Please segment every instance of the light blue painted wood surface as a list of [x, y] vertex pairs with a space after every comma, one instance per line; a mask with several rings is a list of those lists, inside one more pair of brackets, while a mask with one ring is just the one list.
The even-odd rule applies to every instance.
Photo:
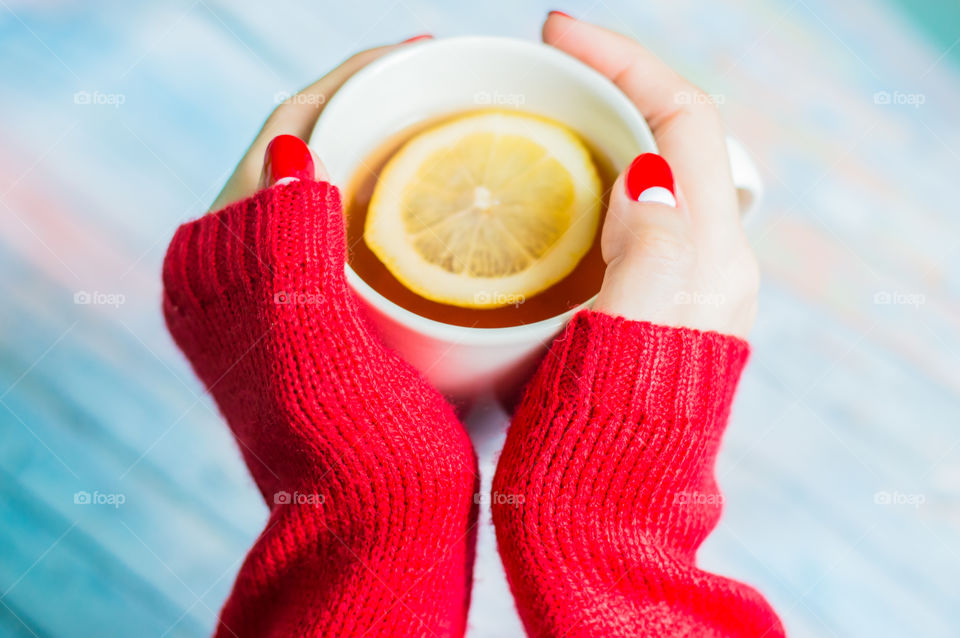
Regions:
[[[483, 32], [536, 39], [546, 4], [499, 1], [473, 5], [412, 0], [365, 2], [19, 2], [0, 0], [0, 531], [0, 636], [199, 636], [208, 634], [243, 556], [265, 520], [265, 509], [220, 418], [165, 332], [159, 312], [159, 263], [175, 226], [204, 211], [273, 104], [273, 95], [307, 84], [354, 50], [424, 32], [447, 35]], [[838, 3], [821, 0], [642, 3], [606, 0], [568, 4], [564, 10], [632, 34], [721, 100], [730, 130], [753, 149], [769, 187], [766, 207], [749, 228], [765, 273], [752, 362], [745, 376], [717, 472], [727, 500], [724, 520], [701, 552], [704, 566], [750, 581], [768, 595], [794, 636], [957, 636], [960, 630], [960, 346], [960, 218], [958, 204], [960, 83], [942, 34], [929, 43], [895, 12], [865, 0]], [[487, 528], [483, 529], [472, 623], [473, 636], [509, 636], [515, 627]], [[502, 429], [502, 415], [485, 407], [474, 418], [487, 481]], [[123, 294], [119, 306], [74, 304], [77, 291]], [[121, 506], [74, 504], [78, 491], [124, 495]], [[75, 103], [82, 90], [99, 100], [121, 105]]]

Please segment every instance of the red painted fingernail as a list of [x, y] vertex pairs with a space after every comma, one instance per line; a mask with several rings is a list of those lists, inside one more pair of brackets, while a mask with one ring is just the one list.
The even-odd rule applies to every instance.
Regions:
[[644, 153], [635, 158], [628, 169], [625, 178], [627, 194], [633, 200], [640, 202], [658, 202], [677, 207], [675, 183], [671, 168], [664, 158], [654, 153]]
[[402, 42], [402, 44], [414, 42], [427, 39], [432, 39], [434, 36], [431, 34], [422, 34], [407, 39]]
[[562, 11], [558, 10], [553, 10], [548, 13], [548, 15], [557, 15], [568, 18], [573, 19], [570, 15]]
[[274, 137], [266, 147], [264, 162], [264, 169], [267, 185], [271, 186], [281, 181], [286, 182], [300, 179], [311, 180], [315, 179], [315, 167], [312, 155], [306, 143], [298, 137], [284, 134]]

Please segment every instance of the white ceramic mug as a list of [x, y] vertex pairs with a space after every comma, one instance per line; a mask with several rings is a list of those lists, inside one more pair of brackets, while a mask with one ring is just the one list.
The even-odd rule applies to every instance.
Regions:
[[[472, 36], [429, 41], [403, 48], [367, 66], [345, 83], [326, 106], [309, 142], [326, 166], [335, 184], [346, 185], [362, 161], [392, 135], [420, 121], [447, 114], [487, 107], [512, 108], [537, 113], [567, 124], [605, 153], [619, 173], [640, 153], [657, 151], [651, 131], [637, 109], [613, 83], [580, 61], [544, 44], [500, 37]], [[388, 300], [360, 278], [348, 264], [347, 277], [387, 344], [418, 368], [435, 387], [455, 400], [469, 400], [490, 389], [507, 398], [520, 388], [549, 343], [580, 308], [537, 322], [502, 328], [474, 328], [447, 324], [422, 317]], [[761, 190], [759, 174], [740, 144], [730, 143], [731, 166], [743, 210], [756, 206]]]

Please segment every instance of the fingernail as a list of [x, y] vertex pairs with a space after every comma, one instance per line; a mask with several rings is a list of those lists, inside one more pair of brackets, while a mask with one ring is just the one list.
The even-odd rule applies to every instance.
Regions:
[[422, 40], [429, 39], [433, 39], [434, 36], [431, 34], [422, 34], [407, 39], [402, 42], [402, 44], [410, 43]]
[[552, 10], [547, 14], [550, 15], [558, 15], [567, 18], [574, 19], [570, 15], [562, 11], [558, 10]]
[[677, 206], [675, 183], [671, 168], [664, 158], [654, 153], [645, 153], [638, 156], [630, 165], [625, 178], [627, 194], [632, 199], [639, 202], [656, 202], [665, 204], [673, 207]]
[[302, 179], [311, 180], [315, 179], [315, 165], [310, 150], [304, 141], [295, 136], [286, 134], [274, 137], [266, 147], [264, 162], [264, 173], [268, 186]]

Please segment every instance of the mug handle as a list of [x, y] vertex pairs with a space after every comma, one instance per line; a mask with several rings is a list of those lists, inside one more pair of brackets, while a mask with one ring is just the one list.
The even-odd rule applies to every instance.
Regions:
[[742, 220], [752, 215], [760, 204], [764, 191], [762, 178], [756, 165], [743, 144], [735, 138], [729, 136], [726, 138], [728, 154], [733, 181], [737, 191], [740, 215]]

